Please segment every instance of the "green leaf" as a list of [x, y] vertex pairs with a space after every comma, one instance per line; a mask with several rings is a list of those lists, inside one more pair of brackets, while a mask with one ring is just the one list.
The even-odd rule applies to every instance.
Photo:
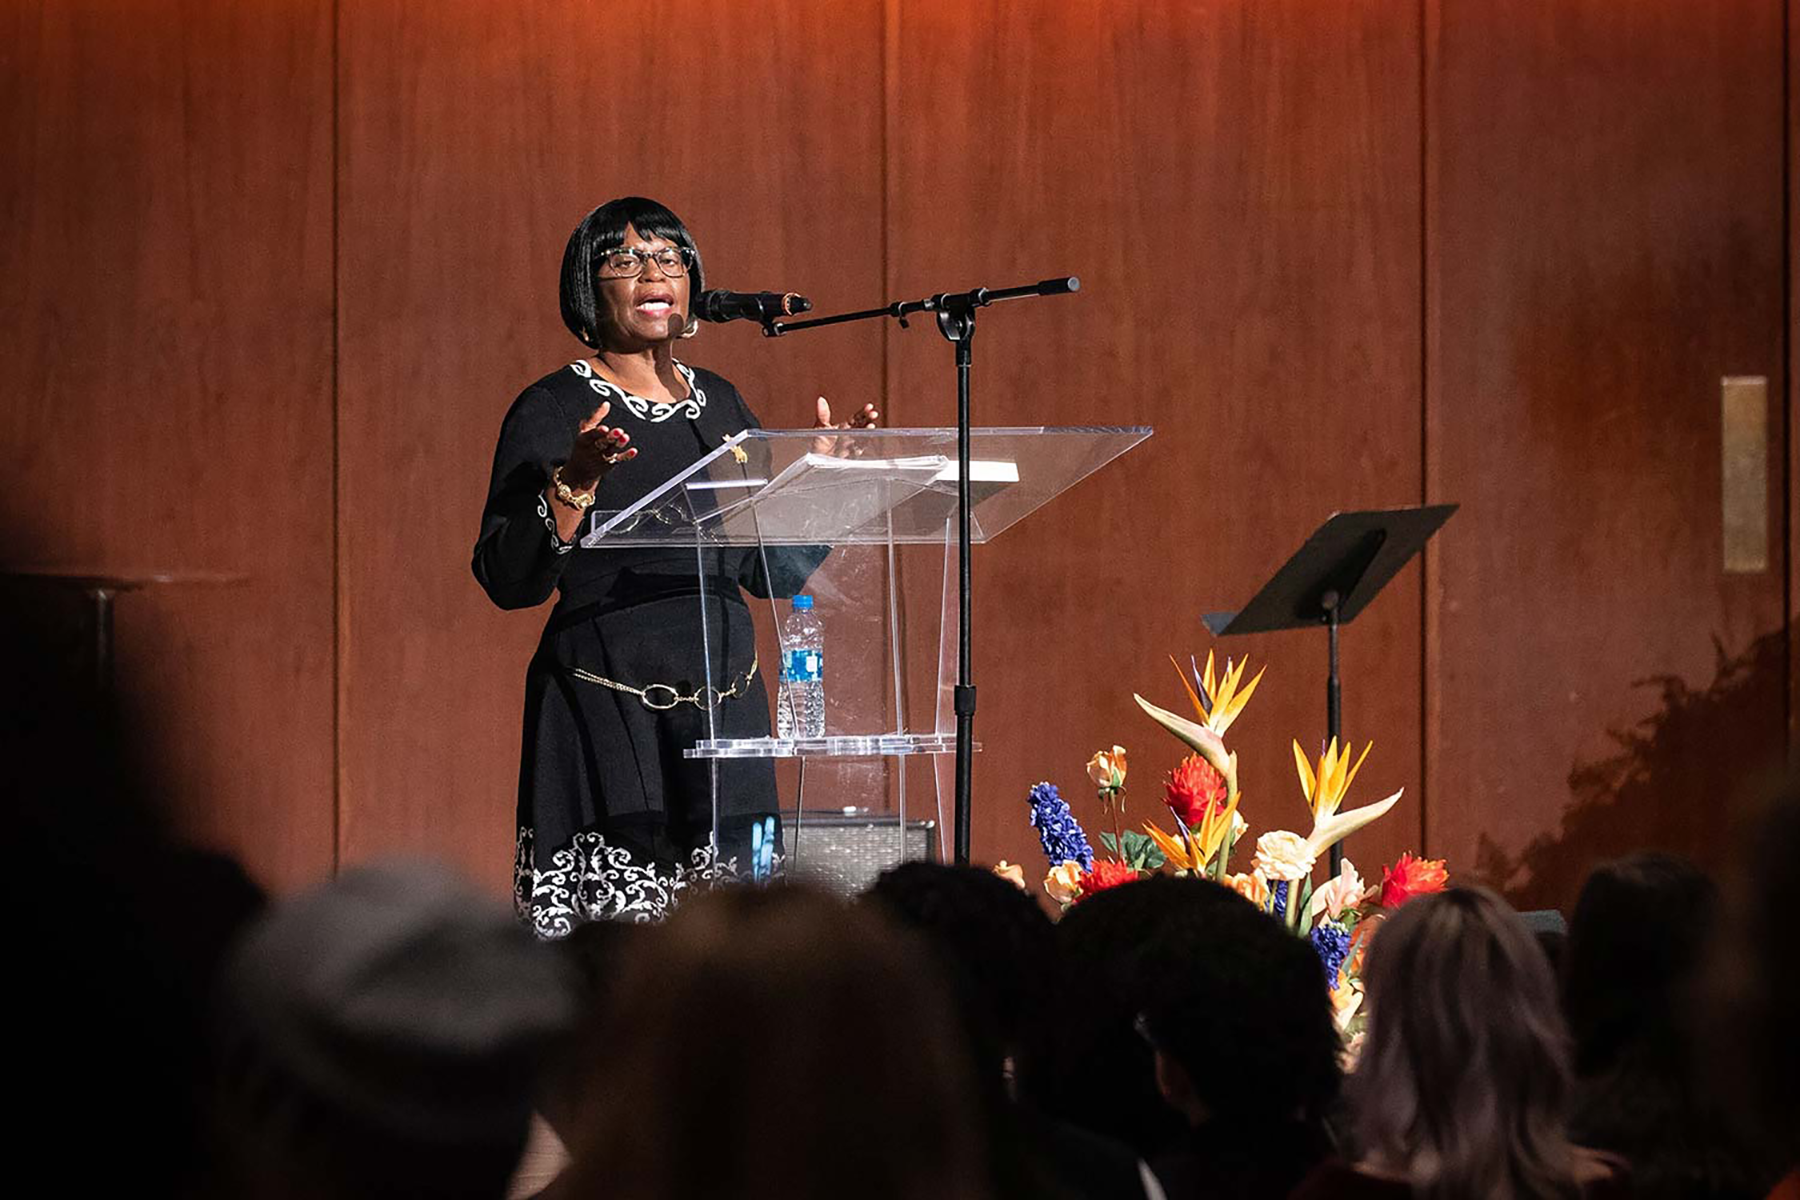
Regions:
[[1114, 835], [1109, 832], [1100, 832], [1099, 838], [1104, 848], [1115, 855], [1120, 855], [1120, 850]]
[[1135, 831], [1127, 831], [1122, 834], [1123, 850], [1121, 855], [1129, 865], [1140, 870], [1157, 870], [1166, 863], [1166, 857], [1148, 834]]

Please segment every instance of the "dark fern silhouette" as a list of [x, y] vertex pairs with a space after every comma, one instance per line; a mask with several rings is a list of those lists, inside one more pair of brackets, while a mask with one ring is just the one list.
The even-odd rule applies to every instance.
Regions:
[[1683, 854], [1715, 873], [1728, 859], [1743, 796], [1781, 762], [1785, 740], [1788, 633], [1782, 629], [1758, 638], [1734, 657], [1715, 636], [1715, 678], [1701, 689], [1674, 675], [1659, 675], [1638, 682], [1637, 687], [1656, 689], [1658, 708], [1630, 729], [1610, 731], [1618, 752], [1598, 761], [1575, 764], [1568, 777], [1572, 798], [1557, 832], [1540, 835], [1513, 857], [1484, 835], [1477, 849], [1476, 872], [1522, 909], [1569, 907], [1587, 874], [1598, 861], [1653, 848]]

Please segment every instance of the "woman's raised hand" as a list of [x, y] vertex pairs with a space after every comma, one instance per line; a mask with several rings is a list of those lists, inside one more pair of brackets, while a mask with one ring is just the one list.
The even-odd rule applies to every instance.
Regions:
[[573, 490], [583, 492], [590, 490], [614, 467], [637, 456], [637, 449], [629, 446], [629, 433], [604, 423], [610, 409], [610, 402], [603, 401], [579, 428], [562, 470], [562, 479]]
[[[833, 423], [831, 408], [826, 398], [820, 395], [816, 402], [816, 416], [814, 428], [824, 430], [864, 429], [876, 427], [880, 414], [873, 404], [866, 404], [847, 421]], [[848, 453], [853, 440], [846, 440], [843, 450], [839, 451], [837, 438], [820, 436], [814, 439], [813, 452], [821, 454]]]
[[873, 427], [878, 423], [879, 413], [872, 403], [867, 404], [847, 421], [834, 423], [829, 401], [821, 395], [816, 402], [816, 413], [815, 428], [856, 429]]

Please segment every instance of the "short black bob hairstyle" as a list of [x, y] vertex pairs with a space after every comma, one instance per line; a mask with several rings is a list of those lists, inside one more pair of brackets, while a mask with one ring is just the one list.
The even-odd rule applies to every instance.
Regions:
[[559, 294], [562, 319], [569, 330], [586, 345], [598, 349], [598, 308], [595, 267], [597, 258], [623, 245], [627, 227], [633, 228], [645, 239], [662, 238], [690, 252], [693, 261], [689, 271], [691, 304], [704, 288], [703, 265], [697, 248], [685, 225], [672, 211], [654, 200], [634, 196], [613, 199], [592, 210], [571, 233], [562, 261]]

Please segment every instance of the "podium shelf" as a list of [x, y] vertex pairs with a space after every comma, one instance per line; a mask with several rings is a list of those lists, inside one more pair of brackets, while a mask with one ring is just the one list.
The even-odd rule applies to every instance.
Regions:
[[[729, 739], [703, 739], [683, 752], [684, 757], [696, 759], [744, 758], [877, 757], [953, 754], [956, 748], [955, 731], [937, 733], [836, 736], [812, 739], [749, 738]], [[982, 747], [976, 742], [972, 748], [978, 752]]]

